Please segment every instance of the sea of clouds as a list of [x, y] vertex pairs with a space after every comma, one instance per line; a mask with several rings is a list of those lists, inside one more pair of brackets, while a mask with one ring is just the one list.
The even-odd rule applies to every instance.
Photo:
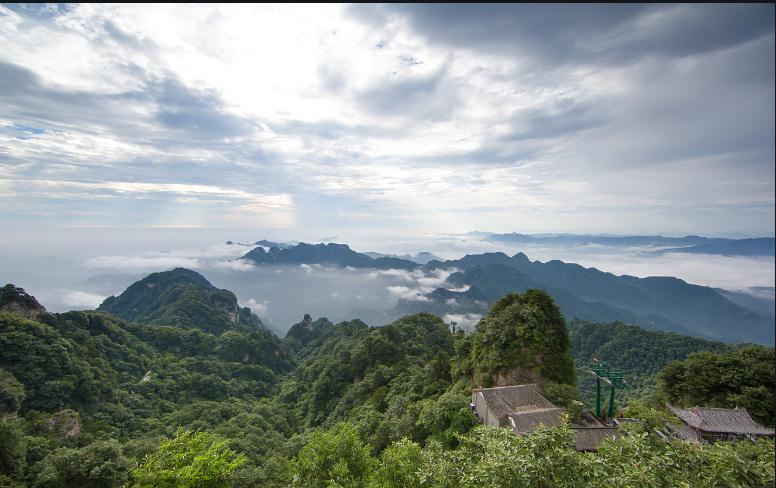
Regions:
[[[452, 270], [384, 270], [345, 268], [317, 265], [256, 266], [239, 258], [255, 246], [219, 243], [208, 247], [139, 253], [135, 255], [102, 255], [84, 258], [49, 257], [19, 260], [8, 257], [0, 259], [1, 279], [25, 288], [52, 312], [96, 308], [107, 296], [119, 294], [129, 285], [150, 273], [183, 267], [198, 271], [216, 286], [234, 291], [241, 306], [246, 306], [277, 330], [285, 330], [307, 313], [315, 317], [324, 316], [335, 322], [355, 318], [360, 310], [385, 311], [394, 308], [399, 300], [426, 301], [425, 295], [438, 287], [451, 288], [446, 281]], [[567, 247], [539, 246], [512, 246], [465, 236], [441, 236], [423, 242], [369, 248], [352, 246], [357, 250], [394, 253], [428, 251], [447, 259], [457, 258], [469, 253], [502, 251], [510, 255], [523, 251], [531, 260], [547, 261], [556, 258], [620, 275], [647, 276], [676, 276], [691, 283], [747, 292], [752, 287], [774, 287], [774, 257], [730, 257], [709, 255], [657, 254], [654, 248], [614, 247], [591, 245]], [[442, 319], [470, 328], [480, 317], [475, 314], [449, 314]]]

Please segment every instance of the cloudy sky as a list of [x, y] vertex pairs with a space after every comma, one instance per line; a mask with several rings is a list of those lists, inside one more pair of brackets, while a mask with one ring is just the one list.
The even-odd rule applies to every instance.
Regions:
[[83, 247], [87, 241], [134, 246], [166, 239], [190, 242], [263, 238], [317, 240], [329, 236], [346, 242], [364, 234], [381, 237], [480, 230], [507, 232], [645, 233], [762, 236], [774, 235], [774, 5], [658, 5], [647, 6], [425, 5], [336, 6], [0, 5], [0, 228], [3, 250], [24, 248], [51, 253], [62, 246]]

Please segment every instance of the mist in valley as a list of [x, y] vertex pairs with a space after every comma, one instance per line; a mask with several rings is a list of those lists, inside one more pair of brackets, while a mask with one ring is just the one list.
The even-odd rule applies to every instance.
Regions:
[[[334, 322], [360, 318], [373, 325], [380, 325], [396, 318], [393, 311], [400, 299], [423, 302], [426, 294], [439, 287], [450, 288], [445, 278], [454, 270], [384, 270], [345, 268], [317, 265], [256, 266], [239, 258], [255, 246], [248, 244], [231, 244], [219, 243], [208, 247], [148, 252], [138, 254], [61, 257], [19, 258], [5, 257], [0, 260], [0, 280], [23, 287], [52, 312], [96, 308], [107, 296], [120, 294], [127, 286], [151, 273], [181, 267], [197, 270], [215, 286], [233, 291], [242, 306], [248, 307], [276, 332], [283, 333], [307, 313], [314, 317], [325, 317]], [[657, 254], [654, 248], [633, 248], [587, 245], [569, 247], [549, 246], [512, 246], [467, 236], [437, 236], [413, 243], [404, 240], [398, 244], [388, 243], [382, 247], [351, 247], [360, 252], [374, 251], [389, 254], [429, 252], [446, 259], [456, 259], [468, 253], [503, 252], [510, 255], [523, 251], [532, 260], [546, 261], [556, 259], [575, 263], [620, 275], [647, 276], [675, 276], [691, 283], [751, 293], [773, 300], [774, 257], [730, 257], [710, 255]], [[479, 319], [478, 313], [450, 313], [442, 318], [470, 327]]]

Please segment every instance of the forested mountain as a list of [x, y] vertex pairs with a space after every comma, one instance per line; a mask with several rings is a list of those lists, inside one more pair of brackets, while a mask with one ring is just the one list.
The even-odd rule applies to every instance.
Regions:
[[418, 268], [420, 265], [412, 261], [391, 257], [381, 257], [373, 258], [367, 255], [354, 251], [345, 244], [330, 243], [326, 244], [314, 244], [301, 243], [295, 246], [286, 248], [270, 247], [268, 251], [260, 246], [250, 251], [241, 258], [258, 265], [279, 264], [320, 264], [359, 268], [396, 269], [405, 269], [410, 270]]
[[489, 310], [487, 315], [477, 324], [475, 332], [461, 339], [455, 368], [470, 378], [473, 384], [485, 387], [532, 383], [545, 385], [551, 382], [572, 385], [577, 384], [566, 323], [557, 306], [549, 295], [542, 291], [532, 289], [521, 295], [509, 294], [497, 301]]
[[459, 287], [466, 285], [475, 286], [491, 303], [508, 292], [521, 292], [531, 288], [546, 289], [558, 303], [565, 316], [598, 322], [621, 321], [638, 325], [654, 330], [666, 330], [726, 342], [756, 342], [766, 344], [774, 344], [773, 317], [740, 302], [735, 303], [712, 288], [689, 284], [680, 279], [669, 277], [638, 278], [626, 275], [618, 276], [595, 269], [555, 260], [544, 263], [530, 260], [522, 252], [510, 257], [502, 253], [488, 253], [477, 255], [468, 255], [458, 260], [430, 263], [426, 266], [433, 268], [456, 268], [463, 271], [451, 275], [447, 280], [452, 286]]
[[[467, 255], [460, 259], [443, 261], [432, 260], [421, 266], [411, 261], [386, 257], [374, 258], [354, 251], [344, 244], [302, 244], [283, 249], [257, 247], [241, 258], [257, 265], [323, 264], [342, 267], [413, 270], [429, 273], [445, 270], [454, 271], [440, 288], [415, 299], [401, 298], [394, 308], [386, 310], [356, 309], [350, 316], [358, 317], [371, 323], [384, 324], [409, 314], [426, 312], [444, 316], [450, 314], [484, 314], [488, 307], [507, 293], [521, 293], [533, 288], [546, 290], [557, 303], [566, 317], [597, 322], [621, 321], [650, 329], [667, 331], [730, 343], [751, 342], [771, 345], [775, 342], [773, 301], [765, 298], [690, 284], [678, 278], [619, 276], [596, 269], [556, 260], [546, 262], [532, 261], [522, 252], [511, 256], [499, 252]], [[706, 242], [705, 238], [689, 237], [683, 238], [664, 238], [675, 243]], [[628, 237], [637, 243], [650, 237]]]
[[260, 319], [251, 313], [250, 309], [239, 307], [235, 295], [227, 290], [219, 290], [207, 281], [202, 275], [184, 268], [177, 268], [171, 271], [154, 273], [133, 284], [117, 297], [113, 296], [107, 298], [100, 306], [98, 310], [112, 313], [118, 317], [128, 321], [188, 328], [196, 328], [210, 333], [219, 334], [227, 330], [253, 331], [264, 327]]
[[[178, 426], [196, 428], [195, 421], [202, 422], [206, 411], [218, 414], [220, 430], [242, 431], [246, 422], [252, 422], [254, 432], [263, 425], [273, 432], [283, 431], [284, 413], [271, 406], [254, 403], [276, 391], [279, 375], [291, 369], [294, 362], [284, 342], [260, 327], [249, 331], [228, 330], [217, 336], [204, 331], [213, 327], [180, 327], [131, 323], [104, 312], [41, 313], [38, 320], [30, 320], [14, 313], [0, 312], [0, 403], [8, 416], [3, 422], [3, 442], [0, 448], [0, 486], [18, 486], [3, 483], [9, 479], [28, 480], [30, 486], [117, 486], [126, 478], [130, 457], [143, 457], [159, 436], [173, 433]], [[269, 435], [251, 449], [272, 449]], [[88, 455], [94, 465], [69, 464]], [[242, 418], [231, 423], [226, 412], [241, 413]], [[18, 439], [18, 444], [8, 444], [6, 434]], [[169, 292], [161, 283], [157, 290], [163, 296]], [[172, 323], [185, 321], [185, 316], [172, 317]], [[216, 316], [219, 309], [214, 307], [209, 313]], [[169, 310], [160, 317], [170, 317]]]
[[639, 399], [649, 398], [656, 392], [657, 382], [657, 375], [670, 361], [680, 360], [697, 351], [708, 351], [716, 353], [727, 353], [735, 350], [738, 346], [667, 332], [652, 331], [618, 322], [601, 324], [580, 320], [574, 320], [568, 325], [572, 351], [577, 368], [580, 393], [587, 405], [593, 405], [595, 394], [595, 380], [589, 369], [594, 359], [604, 362], [614, 369], [625, 373], [629, 388], [618, 392], [618, 397], [622, 402], [632, 398]]
[[286, 334], [286, 341], [294, 345], [296, 349], [300, 349], [316, 339], [320, 338], [329, 328], [334, 326], [328, 319], [322, 317], [314, 321], [309, 314], [305, 314], [302, 321], [293, 325]]
[[[773, 442], [701, 448], [678, 443], [661, 443], [638, 431], [603, 446], [598, 453], [581, 455], [570, 449], [571, 434], [564, 426], [520, 438], [502, 429], [476, 427], [468, 405], [473, 385], [525, 377], [547, 385], [545, 393], [569, 408], [576, 394], [572, 353], [580, 365], [593, 354], [644, 379], [655, 374], [661, 363], [693, 351], [741, 352], [740, 356], [695, 355], [666, 369], [662, 393], [679, 404], [702, 397], [685, 371], [713, 364], [716, 377], [745, 378], [744, 387], [717, 398], [719, 402], [763, 401], [762, 388], [772, 387], [773, 377], [761, 374], [774, 349], [757, 346], [742, 348], [670, 334], [648, 332], [620, 324], [599, 325], [573, 322], [569, 328], [550, 296], [538, 289], [499, 299], [473, 333], [453, 333], [439, 317], [421, 312], [382, 327], [371, 327], [357, 319], [336, 324], [307, 315], [281, 340], [262, 328], [222, 330], [200, 322], [188, 326], [188, 316], [174, 313], [185, 306], [175, 289], [183, 285], [213, 317], [223, 313], [220, 305], [204, 300], [217, 291], [196, 273], [179, 270], [149, 275], [115, 300], [158, 320], [153, 324], [129, 322], [103, 311], [49, 314], [21, 289], [6, 286], [0, 305], [23, 302], [14, 312], [0, 312], [0, 486], [62, 487], [175, 486], [236, 486], [301, 487], [338, 485], [359, 487], [456, 486], [604, 486], [592, 467], [605, 464], [617, 477], [605, 477], [607, 486], [633, 486], [648, 476], [654, 485], [672, 485], [680, 476], [701, 487], [716, 479], [729, 479], [732, 486], [763, 486], [773, 482]], [[639, 340], [648, 344], [640, 356], [633, 348]], [[21, 315], [27, 310], [35, 310], [34, 321]], [[182, 326], [162, 325], [160, 318]], [[649, 420], [661, 415], [644, 411]], [[706, 385], [714, 378], [698, 378]]]

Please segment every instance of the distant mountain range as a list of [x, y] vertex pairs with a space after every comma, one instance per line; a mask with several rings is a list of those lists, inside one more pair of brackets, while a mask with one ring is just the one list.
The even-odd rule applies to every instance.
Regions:
[[420, 252], [414, 255], [404, 254], [405, 255], [386, 254], [374, 252], [366, 252], [362, 254], [364, 254], [375, 259], [383, 257], [395, 258], [414, 262], [418, 264], [424, 265], [433, 260], [440, 260], [443, 259], [429, 252]]
[[501, 234], [476, 232], [470, 234], [492, 242], [519, 244], [539, 244], [560, 246], [587, 245], [591, 244], [598, 245], [621, 247], [650, 247], [663, 248], [655, 251], [661, 253], [677, 253], [711, 254], [729, 256], [776, 256], [776, 239], [769, 237], [764, 237], [741, 239], [715, 238], [696, 236], [673, 237], [655, 236], [619, 236], [597, 235], [555, 234], [523, 234], [515, 233]]
[[297, 264], [316, 264], [358, 268], [395, 269], [413, 270], [421, 266], [417, 263], [409, 260], [391, 257], [380, 257], [374, 258], [367, 255], [353, 251], [348, 245], [331, 243], [325, 244], [313, 244], [301, 243], [295, 246], [286, 248], [270, 247], [268, 251], [261, 247], [256, 247], [239, 259], [250, 261], [258, 265]]
[[[483, 314], [490, 304], [509, 292], [522, 292], [531, 288], [542, 288], [551, 294], [569, 320], [576, 318], [598, 322], [620, 321], [641, 326], [651, 330], [661, 330], [728, 342], [774, 343], [774, 319], [773, 300], [767, 297], [721, 290], [690, 284], [675, 277], [655, 277], [641, 278], [625, 275], [621, 276], [556, 260], [546, 262], [532, 261], [522, 252], [511, 256], [501, 253], [468, 254], [460, 259], [447, 261], [433, 260], [422, 266], [410, 260], [392, 257], [374, 257], [354, 251], [344, 244], [302, 244], [283, 249], [256, 247], [241, 258], [259, 265], [298, 264], [316, 264], [360, 268], [395, 269], [431, 271], [442, 269], [456, 271], [449, 276], [445, 286], [417, 298], [400, 300], [395, 308], [387, 311], [355, 310], [353, 315], [371, 324], [384, 324], [410, 313], [428, 312], [440, 315]], [[642, 237], [632, 237], [634, 243], [645, 242]], [[687, 238], [664, 238], [678, 240], [695, 239], [691, 236]]]

